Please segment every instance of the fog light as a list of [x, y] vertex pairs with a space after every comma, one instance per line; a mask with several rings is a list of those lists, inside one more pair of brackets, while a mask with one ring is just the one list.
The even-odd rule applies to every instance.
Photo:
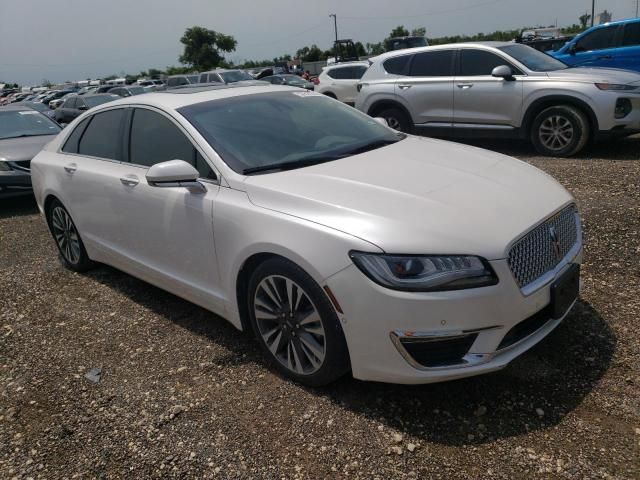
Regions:
[[615, 118], [621, 119], [627, 116], [632, 110], [632, 105], [630, 99], [626, 98], [619, 98], [616, 103], [615, 114]]

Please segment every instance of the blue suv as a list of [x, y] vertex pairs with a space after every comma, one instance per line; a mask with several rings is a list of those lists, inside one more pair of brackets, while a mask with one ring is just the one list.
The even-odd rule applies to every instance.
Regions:
[[640, 18], [602, 24], [591, 28], [579, 35], [555, 52], [548, 52], [554, 57], [572, 66], [615, 68], [640, 71]]

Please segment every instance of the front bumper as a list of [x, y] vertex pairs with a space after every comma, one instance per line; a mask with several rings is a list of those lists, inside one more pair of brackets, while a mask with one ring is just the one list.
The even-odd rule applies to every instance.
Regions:
[[25, 171], [12, 170], [8, 171], [0, 171], [0, 198], [5, 198], [13, 196], [28, 194], [32, 193], [32, 186], [30, 173]]
[[[598, 119], [599, 127], [597, 134], [597, 139], [602, 139], [613, 138], [621, 136], [625, 136], [640, 132], [640, 95], [624, 95], [620, 94], [613, 103], [606, 102], [608, 106], [606, 112], [601, 112]], [[616, 103], [620, 99], [628, 99], [631, 103], [631, 111], [623, 118], [615, 118], [614, 114], [614, 110]]]
[[[358, 379], [393, 383], [418, 384], [445, 381], [491, 372], [504, 368], [511, 361], [535, 345], [560, 324], [571, 308], [558, 320], [546, 319], [531, 333], [504, 347], [500, 345], [513, 327], [543, 311], [550, 303], [550, 286], [554, 279], [563, 274], [571, 263], [580, 263], [582, 259], [582, 249], [563, 266], [554, 278], [534, 292], [525, 296], [515, 282], [505, 259], [490, 262], [500, 280], [496, 286], [449, 292], [405, 292], [389, 290], [372, 282], [354, 265], [329, 278], [326, 283], [336, 297], [344, 313], [341, 319], [350, 354], [353, 376]], [[411, 360], [399, 341], [404, 332], [454, 337], [458, 334], [472, 332], [475, 336], [462, 363], [431, 368], [422, 366]]]

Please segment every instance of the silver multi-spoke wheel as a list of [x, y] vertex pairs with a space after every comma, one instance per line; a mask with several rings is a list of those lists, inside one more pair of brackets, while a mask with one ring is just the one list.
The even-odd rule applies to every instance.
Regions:
[[276, 274], [264, 278], [257, 286], [254, 297], [254, 314], [259, 333], [270, 352], [284, 367], [296, 374], [307, 375], [315, 373], [322, 367], [326, 352], [326, 337], [320, 314], [308, 295], [299, 285], [288, 278]]
[[389, 127], [395, 130], [399, 130], [401, 129], [401, 125], [398, 119], [394, 117], [387, 117], [386, 120]]
[[80, 240], [76, 229], [69, 215], [64, 208], [57, 206], [52, 210], [51, 217], [51, 225], [54, 237], [62, 254], [68, 262], [74, 265], [79, 262], [81, 254]]
[[569, 146], [574, 139], [574, 128], [570, 120], [563, 116], [559, 115], [553, 115], [548, 117], [540, 124], [539, 131], [539, 138], [541, 143], [550, 150], [557, 151], [562, 150]]

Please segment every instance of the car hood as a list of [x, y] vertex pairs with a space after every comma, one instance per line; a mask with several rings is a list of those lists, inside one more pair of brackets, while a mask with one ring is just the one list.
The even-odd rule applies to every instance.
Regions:
[[40, 136], [34, 136], [0, 140], [0, 159], [4, 159], [7, 161], [19, 161], [30, 160], [43, 149], [45, 145], [54, 139], [57, 135], [44, 135]]
[[591, 68], [583, 67], [570, 68], [569, 69], [547, 72], [548, 78], [569, 81], [574, 81], [594, 83], [638, 84], [640, 84], [640, 74], [627, 70], [595, 67]]
[[340, 160], [295, 170], [247, 177], [244, 186], [251, 201], [256, 205], [318, 223], [363, 239], [390, 253], [420, 254], [437, 253], [480, 255], [488, 259], [505, 258], [509, 244], [532, 226], [573, 200], [570, 194], [551, 177], [530, 165], [509, 157], [478, 148], [431, 139], [410, 137], [390, 146]]

